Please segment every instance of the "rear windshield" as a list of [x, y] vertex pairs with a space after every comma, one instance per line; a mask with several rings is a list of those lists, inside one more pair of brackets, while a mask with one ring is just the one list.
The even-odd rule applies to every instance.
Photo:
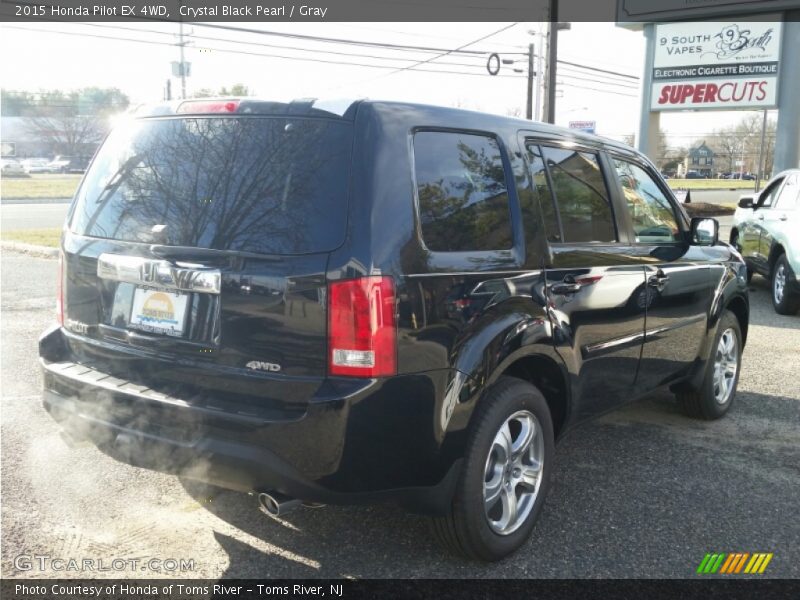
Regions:
[[142, 120], [115, 129], [101, 148], [79, 191], [70, 230], [81, 235], [127, 241], [263, 253], [296, 254], [330, 251], [343, 243], [346, 226], [347, 191], [352, 133], [352, 124], [324, 119], [257, 117], [222, 118], [221, 117]]

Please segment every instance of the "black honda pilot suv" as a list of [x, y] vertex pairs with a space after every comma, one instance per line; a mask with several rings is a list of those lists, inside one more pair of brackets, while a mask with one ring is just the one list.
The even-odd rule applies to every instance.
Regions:
[[530, 536], [554, 475], [554, 441], [576, 424], [664, 386], [695, 416], [712, 420], [726, 414], [734, 399], [749, 316], [745, 265], [736, 250], [720, 242], [715, 219], [690, 219], [647, 158], [623, 144], [532, 122], [453, 109], [389, 102], [276, 102], [230, 99], [189, 101], [147, 109], [110, 133], [78, 188], [63, 234], [57, 324], [40, 338], [45, 407], [71, 436], [92, 440], [104, 451], [134, 465], [175, 473], [233, 490], [257, 493], [264, 509], [277, 515], [302, 502], [340, 504], [391, 500], [432, 517], [433, 530], [446, 546], [467, 557], [493, 561], [513, 552]]

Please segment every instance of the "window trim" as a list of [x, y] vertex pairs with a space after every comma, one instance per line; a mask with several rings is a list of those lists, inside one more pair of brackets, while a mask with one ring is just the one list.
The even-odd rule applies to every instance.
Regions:
[[[793, 174], [791, 173], [784, 177], [782, 185], [779, 187], [781, 188], [776, 196], [776, 202], [770, 208], [779, 211], [788, 211], [793, 212], [800, 209], [800, 174]], [[787, 189], [787, 187], [796, 187], [798, 190], [794, 200], [794, 205], [790, 208], [783, 207], [779, 206], [780, 200], [784, 197], [784, 193]], [[790, 180], [793, 183], [789, 184]]]
[[[413, 127], [408, 132], [407, 141], [411, 181], [412, 185], [416, 235], [421, 248], [431, 256], [431, 264], [444, 268], [454, 262], [462, 262], [468, 258], [483, 258], [499, 267], [520, 266], [524, 263], [525, 251], [524, 234], [521, 234], [519, 200], [517, 196], [516, 184], [507, 147], [500, 134], [490, 131], [465, 128], [420, 125]], [[417, 133], [429, 133], [427, 132], [459, 134], [478, 136], [492, 139], [497, 143], [502, 161], [508, 202], [509, 225], [512, 239], [512, 247], [501, 249], [477, 250], [432, 250], [426, 244], [422, 229], [422, 225], [414, 146], [414, 139]]]
[[[524, 137], [524, 157], [530, 173], [530, 165], [527, 155], [527, 146], [529, 141], [533, 141], [539, 148], [543, 159], [551, 200], [553, 204], [560, 231], [561, 241], [557, 242], [547, 240], [547, 244], [560, 247], [569, 246], [596, 247], [622, 245], [626, 243], [623, 238], [614, 198], [615, 188], [610, 187], [603, 158], [604, 150], [600, 147], [566, 140], [550, 139], [539, 136], [529, 136], [522, 132]], [[564, 150], [571, 150], [595, 154], [602, 178], [608, 194], [608, 201], [611, 212], [613, 228], [616, 239], [612, 241], [565, 241], [564, 236], [563, 222], [553, 186], [551, 173], [545, 157], [541, 151], [543, 147]]]
[[666, 197], [673, 211], [682, 238], [678, 240], [656, 242], [643, 242], [637, 241], [631, 216], [626, 204], [622, 200], [623, 208], [627, 223], [630, 244], [636, 246], [660, 246], [664, 245], [673, 246], [687, 244], [689, 233], [688, 223], [683, 210], [671, 190], [653, 168], [646, 162], [634, 156], [625, 156], [619, 153], [611, 151], [608, 155], [610, 166], [613, 170], [615, 183], [621, 199], [625, 198], [620, 181], [616, 174], [616, 170], [613, 164], [614, 159], [631, 163], [637, 166], [647, 173]]
[[[780, 197], [787, 179], [787, 176], [782, 176], [771, 184], [758, 193], [758, 200], [754, 207], [754, 212], [757, 210], [769, 210], [774, 208], [774, 202]], [[768, 192], [774, 185], [775, 191], [775, 195], [772, 203], [768, 206], [763, 206], [762, 199], [766, 199]]]

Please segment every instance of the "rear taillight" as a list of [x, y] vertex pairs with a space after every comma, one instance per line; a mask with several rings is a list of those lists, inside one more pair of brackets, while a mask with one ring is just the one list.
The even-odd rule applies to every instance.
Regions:
[[57, 286], [56, 313], [58, 323], [62, 326], [64, 325], [64, 277], [65, 273], [64, 256], [62, 250], [59, 253], [59, 270]]
[[328, 290], [328, 374], [361, 377], [378, 377], [396, 374], [397, 365], [396, 348], [395, 292], [393, 278], [375, 276], [330, 283]]
[[459, 309], [464, 309], [470, 306], [470, 302], [472, 302], [468, 299], [457, 299], [454, 303], [455, 307]]

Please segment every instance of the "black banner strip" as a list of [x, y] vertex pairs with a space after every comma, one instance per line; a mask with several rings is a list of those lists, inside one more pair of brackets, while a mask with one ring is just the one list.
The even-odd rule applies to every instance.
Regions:
[[3, 600], [193, 600], [197, 599], [234, 600], [262, 600], [274, 598], [318, 598], [355, 600], [381, 598], [394, 599], [483, 599], [508, 597], [575, 600], [590, 599], [604, 600], [646, 598], [652, 600], [679, 598], [683, 600], [794, 599], [800, 597], [800, 580], [765, 579], [760, 576], [702, 576], [689, 580], [591, 580], [523, 580], [519, 579], [477, 580], [179, 580], [162, 579], [134, 580], [97, 579], [93, 580], [4, 579], [0, 584]]

